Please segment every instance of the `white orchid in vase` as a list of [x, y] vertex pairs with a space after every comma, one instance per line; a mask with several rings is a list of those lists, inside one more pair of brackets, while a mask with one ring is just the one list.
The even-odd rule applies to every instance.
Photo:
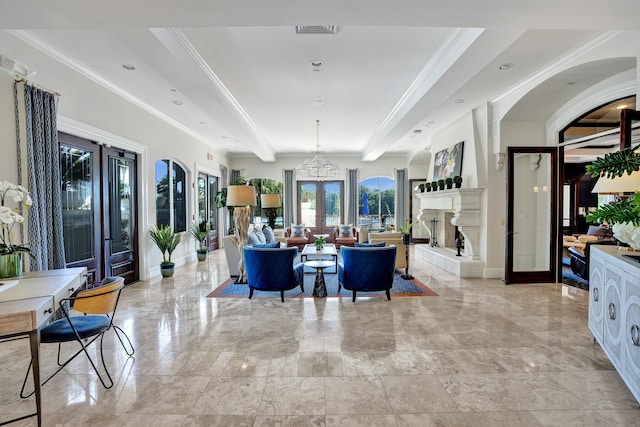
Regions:
[[[17, 252], [29, 252], [28, 245], [22, 244], [14, 244], [12, 241], [12, 232], [15, 225], [24, 223], [24, 218], [21, 213], [21, 208], [28, 209], [32, 204], [32, 200], [27, 189], [22, 186], [6, 181], [1, 181], [0, 187], [0, 255], [6, 255], [13, 254]], [[10, 201], [13, 201], [13, 207], [7, 206]]]

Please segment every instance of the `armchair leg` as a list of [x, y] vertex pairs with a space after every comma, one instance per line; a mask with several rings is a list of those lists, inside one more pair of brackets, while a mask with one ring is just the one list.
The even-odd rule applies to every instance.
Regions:
[[249, 299], [251, 299], [253, 295], [253, 290], [254, 292], [253, 288], [250, 287], [249, 290]]
[[280, 291], [281, 295], [281, 302], [285, 303], [284, 302], [284, 291], [282, 290]]
[[352, 291], [352, 302], [354, 302], [355, 304], [356, 296], [356, 291], [354, 291], [356, 290]]
[[389, 300], [391, 299], [390, 296], [390, 289], [387, 289], [386, 292], [387, 299]]

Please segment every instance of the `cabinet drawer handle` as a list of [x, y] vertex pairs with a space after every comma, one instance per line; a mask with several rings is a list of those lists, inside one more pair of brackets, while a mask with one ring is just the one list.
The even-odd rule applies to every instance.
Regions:
[[594, 288], [593, 291], [593, 298], [594, 302], [598, 302], [599, 300], [599, 288]]
[[616, 308], [614, 304], [613, 303], [609, 303], [608, 309], [609, 313], [609, 317], [611, 320], [615, 320], [616, 318]]
[[631, 328], [631, 339], [634, 346], [640, 346], [640, 328], [639, 326], [634, 324]]
[[49, 308], [44, 310], [44, 314], [51, 314], [53, 312], [52, 308]]
[[75, 291], [75, 289], [76, 288], [72, 287], [67, 290], [71, 293]]

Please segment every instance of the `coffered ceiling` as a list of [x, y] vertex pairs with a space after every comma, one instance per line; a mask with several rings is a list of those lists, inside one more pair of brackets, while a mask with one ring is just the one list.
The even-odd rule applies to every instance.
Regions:
[[[268, 162], [282, 155], [306, 154], [316, 149], [316, 120], [320, 119], [320, 150], [334, 155], [358, 153], [365, 162], [387, 153], [411, 155], [427, 146], [431, 135], [474, 107], [498, 97], [543, 68], [608, 30], [637, 30], [640, 7], [636, 0], [609, 0], [605, 14], [601, 2], [563, 0], [532, 2], [493, 0], [410, 0], [243, 1], [197, 0], [81, 1], [62, 0], [42, 8], [42, 1], [26, 0], [16, 3], [0, 0], [0, 53], [25, 66], [31, 80], [37, 81], [55, 60], [214, 147], [232, 155], [253, 154]], [[547, 117], [575, 91], [636, 66], [634, 61], [619, 61], [598, 68], [562, 75], [563, 96], [553, 84], [543, 86], [520, 113]], [[297, 34], [296, 26], [333, 26], [328, 34]], [[39, 56], [31, 55], [22, 48], [25, 43], [38, 49]]]

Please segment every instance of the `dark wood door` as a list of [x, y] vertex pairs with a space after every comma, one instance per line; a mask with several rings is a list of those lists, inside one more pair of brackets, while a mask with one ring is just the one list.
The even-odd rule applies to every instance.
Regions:
[[67, 268], [78, 267], [86, 267], [88, 274], [87, 282], [92, 284], [101, 280], [104, 274], [102, 232], [101, 220], [102, 210], [101, 202], [100, 161], [100, 146], [87, 140], [66, 134], [60, 133], [59, 137], [62, 181], [62, 208], [64, 241], [66, 264]]
[[557, 209], [558, 167], [558, 149], [554, 147], [508, 147], [507, 217], [505, 282], [509, 284], [514, 283], [551, 283], [556, 281], [558, 237], [557, 236], [558, 214]]
[[139, 271], [137, 259], [137, 235], [136, 158], [134, 154], [111, 148], [104, 148], [103, 163], [103, 219], [105, 276], [120, 276], [125, 278], [125, 284], [139, 280]]
[[330, 234], [334, 228], [344, 223], [344, 208], [344, 183], [341, 181], [298, 181], [298, 196], [299, 198], [297, 206], [299, 223], [304, 223], [306, 227], [311, 229], [312, 233], [317, 234]]

